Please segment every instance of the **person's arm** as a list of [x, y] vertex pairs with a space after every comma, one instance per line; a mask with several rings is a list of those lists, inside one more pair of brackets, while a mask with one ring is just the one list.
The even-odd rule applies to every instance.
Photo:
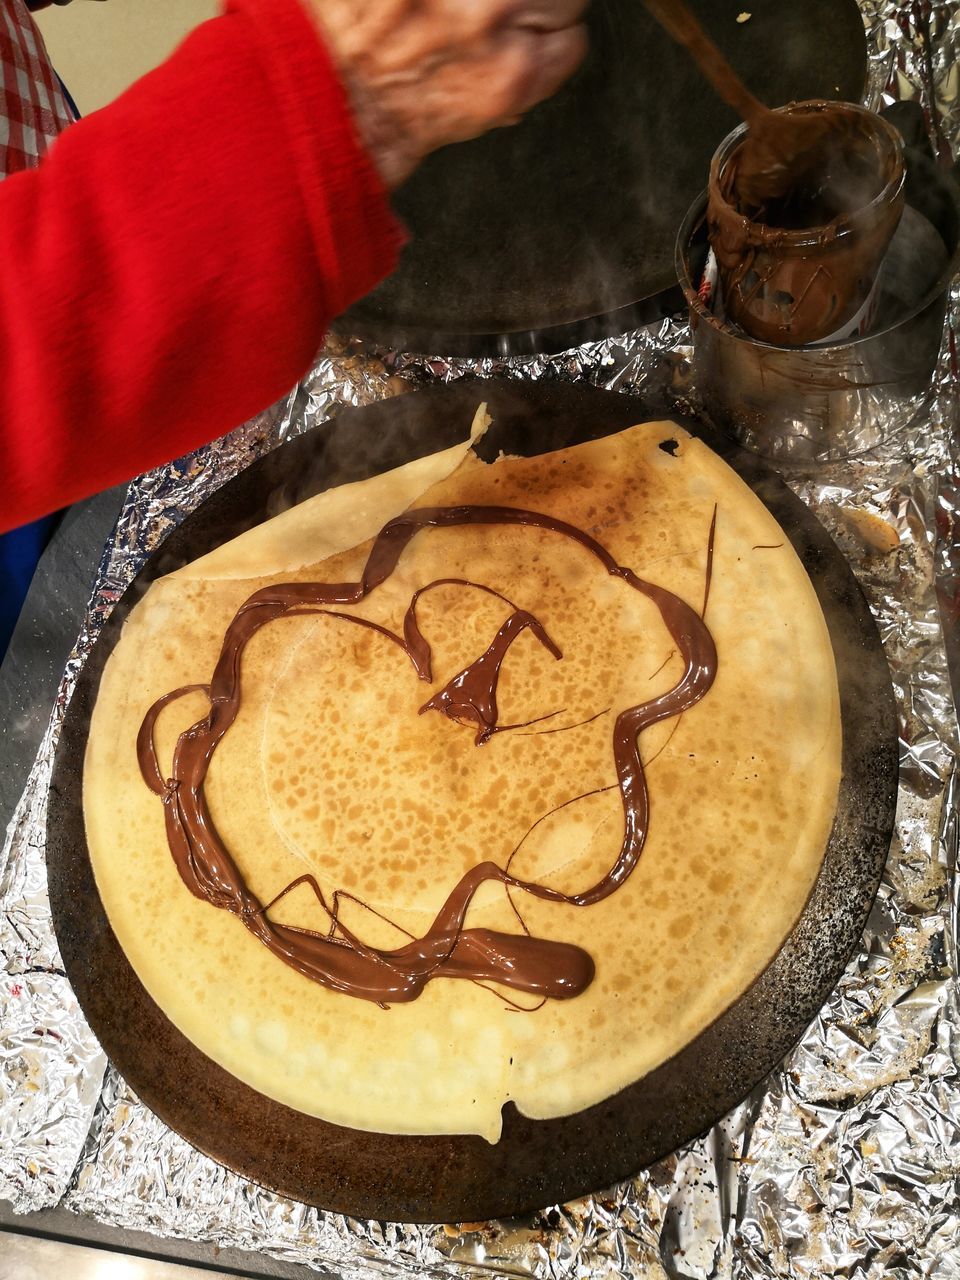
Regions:
[[40, 168], [0, 183], [0, 528], [11, 527], [177, 455], [241, 422], [277, 399], [297, 381], [320, 346], [327, 322], [392, 269], [400, 238], [379, 179], [357, 140], [343, 93], [312, 22], [295, 0], [233, 0], [226, 15], [203, 24], [163, 66], [133, 86], [119, 101], [68, 129]]
[[109, 106], [74, 125], [58, 139], [39, 169], [0, 182], [0, 529], [9, 528], [184, 452], [240, 423], [284, 394], [307, 369], [331, 320], [391, 270], [402, 236], [388, 209], [383, 182], [395, 186], [426, 152], [518, 114], [556, 88], [583, 54], [583, 32], [575, 23], [585, 0], [368, 0], [359, 6], [326, 0], [228, 0], [226, 15], [201, 25], [170, 60]]

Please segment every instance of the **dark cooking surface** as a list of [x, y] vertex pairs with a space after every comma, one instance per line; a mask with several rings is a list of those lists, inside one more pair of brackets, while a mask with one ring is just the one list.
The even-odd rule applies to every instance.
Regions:
[[467, 381], [425, 390], [349, 412], [264, 457], [200, 506], [163, 544], [113, 611], [79, 679], [66, 715], [55, 764], [48, 810], [47, 857], [51, 906], [64, 965], [86, 1015], [109, 1057], [148, 1106], [197, 1146], [244, 1175], [293, 1197], [356, 1216], [398, 1220], [474, 1221], [535, 1208], [609, 1186], [709, 1127], [781, 1061], [816, 1014], [859, 941], [889, 847], [897, 785], [897, 726], [889, 675], [874, 623], [846, 562], [817, 521], [777, 478], [750, 455], [709, 438], [775, 514], [810, 572], [827, 621], [838, 667], [843, 731], [843, 776], [834, 830], [810, 902], [774, 962], [740, 1000], [677, 1056], [626, 1090], [578, 1115], [540, 1123], [507, 1106], [502, 1140], [493, 1146], [477, 1136], [415, 1137], [356, 1132], [299, 1114], [258, 1094], [212, 1063], [176, 1031], [145, 992], [116, 942], [100, 904], [86, 850], [81, 806], [83, 752], [100, 676], [126, 615], [151, 580], [325, 487], [364, 477], [462, 439], [479, 400], [487, 400], [495, 421], [482, 450], [536, 453], [622, 429], [637, 420], [631, 398], [570, 383], [527, 384]]
[[[519, 125], [440, 152], [429, 158], [395, 197], [395, 208], [413, 234], [398, 271], [341, 319], [337, 328], [416, 347], [416, 333], [492, 334], [560, 325], [624, 307], [669, 287], [674, 282], [673, 249], [679, 223], [706, 180], [710, 155], [738, 119], [700, 78], [688, 56], [651, 20], [640, 0], [593, 0], [588, 16], [592, 49], [584, 66], [559, 94], [530, 113]], [[753, 92], [770, 106], [809, 96], [860, 100], [866, 63], [863, 22], [855, 0], [691, 0], [691, 5]], [[752, 14], [747, 22], [736, 22], [741, 11]]]

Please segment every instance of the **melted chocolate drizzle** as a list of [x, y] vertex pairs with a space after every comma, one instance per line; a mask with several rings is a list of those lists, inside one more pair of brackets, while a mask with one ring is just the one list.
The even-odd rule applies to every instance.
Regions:
[[[210, 684], [185, 686], [160, 697], [146, 713], [136, 743], [143, 781], [163, 800], [167, 839], [180, 876], [193, 895], [233, 914], [275, 955], [308, 978], [332, 990], [386, 1005], [416, 999], [431, 978], [446, 977], [491, 982], [543, 998], [562, 999], [580, 995], [594, 979], [594, 961], [581, 947], [559, 941], [464, 926], [475, 892], [488, 880], [548, 901], [579, 906], [596, 904], [617, 890], [634, 870], [646, 840], [650, 800], [638, 743], [641, 732], [690, 708], [709, 691], [717, 671], [716, 647], [701, 615], [679, 597], [620, 566], [600, 543], [574, 526], [544, 514], [501, 506], [458, 506], [414, 510], [392, 520], [378, 533], [359, 581], [350, 583], [284, 583], [262, 588], [246, 600], [228, 626]], [[572, 539], [588, 550], [606, 571], [650, 599], [658, 608], [684, 663], [684, 675], [669, 691], [618, 714], [611, 736], [624, 817], [624, 834], [617, 860], [597, 883], [573, 895], [518, 877], [489, 860], [476, 864], [454, 886], [427, 932], [391, 950], [369, 946], [339, 920], [339, 893], [330, 906], [313, 875], [301, 877], [293, 884], [309, 883], [332, 923], [328, 935], [271, 921], [266, 912], [292, 885], [265, 907], [249, 888], [212, 820], [203, 786], [214, 751], [238, 715], [241, 697], [240, 664], [245, 647], [260, 628], [281, 617], [324, 613], [376, 630], [404, 650], [421, 680], [432, 680], [430, 649], [418, 625], [415, 605], [424, 592], [448, 583], [476, 588], [503, 600], [512, 611], [485, 652], [422, 705], [421, 713], [434, 709], [460, 723], [475, 726], [477, 745], [508, 726], [499, 726], [496, 692], [501, 663], [514, 640], [527, 628], [558, 660], [563, 656], [539, 621], [491, 588], [461, 579], [440, 579], [419, 590], [410, 601], [401, 636], [372, 621], [329, 607], [362, 602], [391, 575], [407, 545], [420, 530], [468, 525], [532, 525]], [[174, 700], [194, 690], [206, 694], [210, 711], [177, 738], [170, 777], [163, 779], [153, 733], [160, 711]], [[711, 580], [716, 521], [715, 509], [708, 540], [704, 609]]]

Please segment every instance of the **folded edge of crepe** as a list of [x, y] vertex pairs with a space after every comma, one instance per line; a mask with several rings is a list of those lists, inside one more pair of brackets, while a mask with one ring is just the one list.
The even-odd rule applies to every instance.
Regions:
[[376, 535], [384, 523], [402, 513], [431, 487], [454, 473], [492, 422], [484, 402], [477, 409], [467, 439], [443, 451], [428, 454], [385, 473], [329, 489], [269, 519], [169, 575], [165, 581], [245, 579], [292, 572], [359, 545]]

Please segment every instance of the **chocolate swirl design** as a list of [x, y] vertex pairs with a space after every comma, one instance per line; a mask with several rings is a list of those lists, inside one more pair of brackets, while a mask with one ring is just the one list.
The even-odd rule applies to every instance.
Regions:
[[[230, 622], [210, 684], [185, 686], [158, 698], [144, 717], [136, 744], [143, 781], [163, 800], [168, 843], [181, 878], [193, 895], [233, 914], [275, 955], [311, 980], [335, 991], [387, 1005], [416, 999], [430, 980], [443, 977], [493, 983], [544, 998], [569, 999], [583, 992], [594, 978], [594, 961], [584, 949], [561, 941], [465, 926], [466, 914], [479, 887], [488, 880], [548, 901], [583, 907], [600, 902], [620, 888], [636, 866], [647, 836], [649, 797], [638, 741], [643, 730], [686, 711], [706, 695], [718, 671], [716, 647], [702, 615], [676, 595], [619, 565], [601, 544], [575, 526], [545, 514], [502, 506], [457, 506], [413, 510], [388, 522], [377, 535], [359, 581], [350, 583], [285, 583], [262, 588], [247, 599]], [[490, 860], [476, 864], [454, 886], [427, 932], [394, 949], [372, 948], [339, 920], [339, 893], [330, 904], [313, 876], [300, 876], [266, 906], [252, 893], [215, 827], [204, 793], [204, 782], [215, 749], [238, 715], [241, 698], [240, 665], [245, 646], [260, 628], [281, 617], [324, 613], [379, 631], [404, 650], [422, 680], [431, 681], [430, 649], [417, 624], [416, 603], [423, 592], [452, 578], [429, 584], [414, 595], [404, 619], [402, 635], [334, 607], [362, 602], [393, 573], [404, 549], [421, 530], [466, 525], [531, 525], [577, 541], [610, 573], [655, 603], [685, 665], [682, 677], [669, 691], [617, 714], [611, 742], [625, 820], [620, 854], [599, 882], [573, 895], [517, 877]], [[484, 654], [448, 682], [420, 711], [437, 710], [458, 722], [476, 726], [478, 746], [502, 727], [497, 723], [496, 687], [501, 663], [513, 640], [526, 628], [558, 659], [563, 656], [537, 619], [488, 587], [464, 582], [503, 599], [513, 610]], [[178, 736], [169, 778], [161, 772], [154, 737], [155, 721], [165, 706], [191, 691], [203, 691], [211, 704], [207, 715]], [[332, 922], [327, 935], [270, 920], [268, 910], [296, 885], [309, 883]], [[704, 609], [709, 592], [717, 511], [713, 514], [708, 543]]]

